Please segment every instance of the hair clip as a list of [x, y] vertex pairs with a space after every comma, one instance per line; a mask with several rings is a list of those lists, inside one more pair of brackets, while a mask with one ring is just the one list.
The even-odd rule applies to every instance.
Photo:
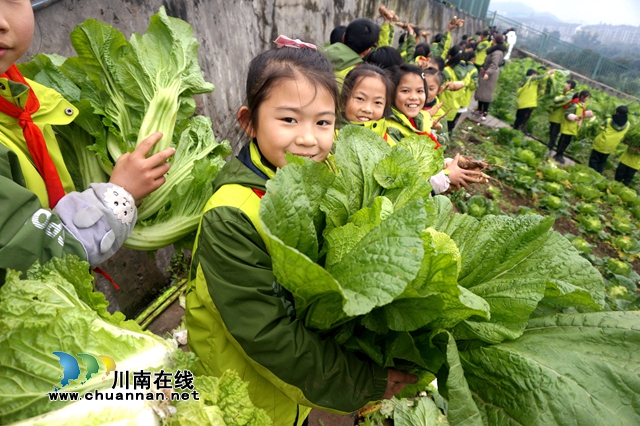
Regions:
[[295, 40], [281, 34], [274, 42], [280, 47], [290, 47], [299, 49], [302, 48], [308, 48], [313, 50], [317, 50], [317, 47], [313, 44], [304, 42], [298, 39]]
[[425, 78], [425, 74], [423, 71], [421, 74], [422, 79], [424, 80]]

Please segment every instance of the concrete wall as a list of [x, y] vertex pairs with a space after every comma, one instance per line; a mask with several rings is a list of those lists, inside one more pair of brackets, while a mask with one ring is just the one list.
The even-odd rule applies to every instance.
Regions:
[[[164, 4], [169, 15], [186, 20], [194, 27], [196, 37], [201, 45], [199, 56], [205, 78], [217, 86], [215, 91], [199, 100], [199, 112], [212, 117], [216, 135], [220, 140], [229, 139], [236, 146], [243, 138], [235, 119], [235, 112], [242, 105], [244, 82], [249, 62], [258, 53], [274, 46], [272, 42], [280, 33], [323, 45], [336, 25], [346, 24], [356, 17], [376, 18], [380, 2], [368, 0], [242, 0], [232, 1], [212, 0], [64, 0], [36, 13], [37, 25], [34, 41], [28, 55], [39, 53], [56, 53], [66, 56], [74, 54], [68, 35], [76, 25], [90, 17], [111, 24], [128, 36], [133, 32], [145, 32], [150, 17]], [[398, 0], [386, 2], [402, 19], [422, 26], [434, 34], [443, 30], [454, 15], [463, 18], [467, 16], [433, 0]], [[463, 29], [456, 30], [453, 38], [457, 41], [463, 33], [473, 34], [484, 27], [484, 21], [472, 17]]]

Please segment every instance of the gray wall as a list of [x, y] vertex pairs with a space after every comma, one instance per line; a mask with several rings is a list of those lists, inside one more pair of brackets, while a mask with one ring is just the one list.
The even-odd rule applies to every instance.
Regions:
[[[242, 105], [244, 85], [248, 63], [258, 53], [274, 46], [272, 41], [281, 33], [319, 44], [326, 42], [332, 29], [357, 17], [375, 18], [380, 1], [366, 0], [242, 0], [229, 1], [213, 0], [64, 0], [36, 13], [37, 26], [33, 44], [28, 56], [38, 53], [56, 53], [66, 56], [74, 55], [68, 36], [71, 30], [85, 19], [92, 18], [111, 24], [128, 36], [133, 32], [145, 32], [150, 17], [163, 3], [167, 8], [168, 15], [187, 20], [195, 28], [195, 35], [201, 45], [199, 56], [205, 78], [216, 86], [216, 91], [199, 99], [199, 112], [212, 117], [215, 133], [219, 140], [228, 139], [236, 146], [243, 138], [235, 119], [235, 111]], [[434, 34], [443, 30], [454, 15], [463, 18], [467, 15], [449, 8], [433, 0], [398, 0], [385, 3], [404, 20], [419, 24]], [[454, 42], [464, 33], [472, 34], [483, 28], [484, 22], [478, 19], [469, 19], [464, 28], [454, 31]]]

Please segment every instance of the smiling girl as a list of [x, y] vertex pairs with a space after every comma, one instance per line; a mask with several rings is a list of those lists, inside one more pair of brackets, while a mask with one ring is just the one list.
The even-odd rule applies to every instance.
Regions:
[[246, 88], [247, 104], [239, 109], [237, 117], [249, 140], [238, 156], [227, 163], [213, 182], [214, 194], [207, 203], [197, 234], [186, 299], [186, 314], [189, 347], [199, 358], [195, 373], [219, 376], [227, 369], [237, 370], [249, 384], [249, 394], [255, 405], [267, 411], [274, 424], [296, 426], [304, 424], [311, 406], [351, 413], [372, 400], [391, 397], [408, 383], [418, 381], [415, 376], [379, 367], [370, 361], [363, 361], [351, 353], [344, 352], [334, 340], [323, 338], [308, 329], [296, 318], [293, 296], [276, 281], [258, 215], [261, 199], [266, 190], [266, 181], [287, 163], [284, 155], [288, 152], [320, 162], [325, 160], [332, 146], [337, 105], [337, 85], [329, 61], [309, 44], [286, 39], [286, 47], [260, 54], [250, 63]]
[[340, 98], [340, 108], [343, 112], [344, 118], [351, 124], [362, 126], [375, 132], [388, 142], [387, 127], [387, 121], [384, 117], [390, 115], [390, 100], [393, 95], [393, 84], [385, 71], [377, 66], [365, 63], [353, 69], [345, 79]]

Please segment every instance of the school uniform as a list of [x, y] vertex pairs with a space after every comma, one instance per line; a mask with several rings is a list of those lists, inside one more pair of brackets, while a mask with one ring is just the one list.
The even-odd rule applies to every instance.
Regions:
[[240, 154], [225, 165], [213, 182], [214, 193], [207, 203], [197, 233], [186, 298], [186, 319], [188, 331], [188, 348], [200, 358], [195, 368], [195, 373], [218, 377], [227, 369], [237, 370], [248, 385], [249, 396], [256, 406], [265, 410], [275, 425], [297, 426], [302, 425], [312, 407], [343, 412], [353, 412], [370, 401], [380, 399], [385, 392], [387, 381], [387, 369], [359, 359], [356, 355], [345, 351], [332, 339], [325, 339], [307, 329], [296, 315], [293, 296], [278, 283], [274, 275], [265, 235], [259, 217], [260, 201], [266, 190], [266, 181], [275, 174], [261, 154], [256, 142], [252, 141], [241, 150]]
[[[572, 140], [573, 136], [577, 135], [579, 128], [585, 115], [586, 110], [584, 104], [577, 99], [573, 99], [569, 104], [565, 105], [565, 110], [561, 124], [560, 132], [561, 136], [560, 137], [558, 149], [554, 158], [564, 164], [564, 153]], [[574, 121], [569, 121], [568, 116], [572, 114], [576, 115], [578, 119]]]
[[623, 183], [628, 186], [630, 185], [636, 173], [640, 168], [640, 153], [637, 148], [633, 148], [629, 147], [623, 154], [620, 159], [620, 162], [616, 170], [615, 176], [615, 180]]
[[431, 132], [431, 128], [433, 121], [432, 117], [427, 111], [423, 110], [414, 118], [409, 118], [396, 108], [392, 106], [392, 114], [387, 121], [387, 132], [389, 136], [389, 142], [392, 146], [399, 142], [403, 138], [414, 135], [428, 136]]
[[630, 127], [628, 119], [623, 125], [619, 125], [614, 122], [612, 118], [608, 118], [601, 126], [602, 131], [595, 139], [589, 161], [589, 166], [600, 173], [602, 173], [606, 164], [606, 162], [609, 156], [623, 140]]
[[491, 45], [491, 40], [485, 39], [478, 43], [476, 47], [476, 58], [475, 65], [478, 70], [484, 65], [487, 55], [487, 50]]
[[466, 87], [470, 82], [470, 78], [467, 78], [469, 70], [465, 64], [460, 63], [452, 68], [447, 65], [442, 72], [443, 78], [443, 83], [462, 81], [466, 86], [457, 91], [444, 90], [439, 96], [444, 105], [442, 107], [447, 115], [448, 128], [450, 133], [452, 132], [455, 126], [456, 122], [460, 115], [458, 111], [464, 101], [466, 94]]
[[563, 107], [573, 100], [574, 90], [570, 90], [554, 98], [552, 110], [549, 116], [550, 125], [549, 132], [550, 138], [548, 146], [550, 150], [554, 150], [557, 138], [559, 134], [565, 108]]
[[513, 127], [515, 129], [525, 131], [527, 122], [530, 117], [532, 112], [538, 106], [538, 96], [539, 84], [550, 77], [546, 74], [542, 75], [538, 75], [525, 77], [518, 91], [518, 94], [516, 102], [517, 107], [516, 118]]
[[[42, 168], [32, 155], [19, 120], [5, 113], [0, 113], [0, 216], [0, 287], [5, 281], [6, 268], [25, 272], [36, 260], [42, 264], [55, 257], [60, 258], [71, 253], [95, 266], [114, 254], [130, 234], [135, 223], [137, 213], [133, 197], [119, 186], [107, 183], [95, 184], [82, 193], [76, 192], [51, 125], [69, 125], [78, 114], [76, 108], [55, 91], [28, 79], [20, 82], [4, 73], [0, 78], [0, 96], [3, 101], [24, 111], [28, 106], [30, 96], [34, 95], [40, 105], [37, 111], [31, 113], [32, 122], [39, 128], [44, 140], [44, 149], [39, 155], [48, 166], [41, 172]], [[46, 180], [41, 173], [49, 173]], [[119, 207], [114, 206], [113, 202], [119, 202]]]
[[338, 82], [341, 87], [345, 77], [353, 68], [363, 62], [360, 56], [348, 46], [340, 42], [338, 42], [327, 47], [323, 52], [327, 57], [331, 63], [334, 69], [334, 73]]

